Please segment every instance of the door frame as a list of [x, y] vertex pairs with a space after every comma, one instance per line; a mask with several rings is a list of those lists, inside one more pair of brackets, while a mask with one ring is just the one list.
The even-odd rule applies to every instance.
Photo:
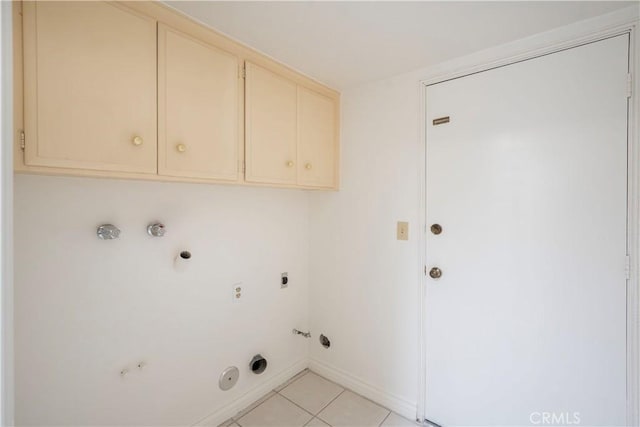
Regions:
[[15, 146], [10, 141], [14, 140], [15, 111], [13, 101], [15, 62], [13, 46], [16, 31], [14, 17], [18, 12], [19, 5], [12, 1], [0, 3], [0, 32], [2, 36], [0, 47], [1, 58], [0, 63], [0, 90], [1, 94], [0, 117], [0, 131], [2, 143], [0, 151], [0, 290], [0, 422], [3, 426], [15, 425], [14, 415], [13, 338], [13, 181], [13, 151]]
[[427, 234], [426, 213], [426, 128], [428, 122], [426, 116], [426, 88], [430, 85], [527, 60], [594, 42], [617, 35], [630, 34], [629, 67], [632, 77], [632, 94], [628, 102], [628, 184], [627, 247], [630, 260], [630, 274], [627, 283], [627, 426], [638, 426], [640, 419], [640, 354], [639, 350], [640, 336], [640, 273], [640, 98], [637, 93], [640, 88], [640, 6], [631, 6], [596, 18], [576, 23], [494, 48], [489, 49], [430, 68], [419, 84], [419, 136], [418, 175], [420, 230], [417, 249], [421, 263], [418, 274], [419, 334], [418, 396], [416, 420], [425, 421], [426, 393], [426, 294], [427, 279], [426, 274], [426, 238]]

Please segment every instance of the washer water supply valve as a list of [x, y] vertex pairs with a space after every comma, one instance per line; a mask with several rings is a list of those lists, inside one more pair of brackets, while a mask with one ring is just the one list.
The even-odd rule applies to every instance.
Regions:
[[160, 237], [164, 236], [166, 232], [165, 225], [161, 223], [157, 222], [159, 223], [153, 223], [148, 225], [147, 228], [147, 233], [151, 236], [156, 237]]
[[101, 224], [97, 229], [97, 237], [103, 240], [108, 240], [117, 239], [121, 232], [119, 228], [112, 224]]

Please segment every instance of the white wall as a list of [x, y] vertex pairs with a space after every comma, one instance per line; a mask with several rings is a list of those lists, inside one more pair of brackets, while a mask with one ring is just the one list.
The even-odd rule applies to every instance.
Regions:
[[[207, 185], [126, 181], [20, 175], [15, 177], [15, 199], [16, 423], [22, 425], [190, 425], [307, 357], [308, 341], [291, 334], [291, 328], [307, 328], [308, 234], [308, 194], [301, 191]], [[221, 370], [231, 364], [240, 367], [241, 379], [234, 389], [225, 393], [216, 385]], [[117, 225], [123, 231], [119, 240], [103, 241], [96, 238], [96, 226], [107, 221]], [[172, 270], [173, 257], [184, 248], [194, 254], [188, 270], [181, 274]], [[267, 371], [258, 377], [248, 371], [250, 357], [259, 352], [270, 362]], [[152, 238], [146, 234], [146, 224], [159, 218], [169, 230], [164, 238]], [[243, 298], [239, 304], [232, 303], [232, 283], [243, 282]], [[280, 272], [289, 272], [289, 289], [280, 290]], [[131, 372], [123, 379], [118, 372], [127, 366]], [[134, 366], [142, 360], [148, 365], [140, 372]]]
[[[419, 198], [418, 182], [419, 140], [418, 132], [419, 80], [416, 75], [405, 75], [342, 93], [342, 183], [340, 192], [316, 194], [311, 198], [310, 291], [311, 302], [310, 323], [312, 331], [326, 334], [332, 342], [331, 349], [323, 349], [315, 339], [311, 344], [311, 358], [329, 367], [344, 371], [363, 383], [415, 408], [408, 416], [414, 416], [418, 393], [419, 325], [419, 305], [417, 282], [420, 266], [417, 243]], [[396, 241], [396, 221], [410, 222], [408, 241]]]
[[[348, 380], [363, 393], [386, 404], [410, 417], [421, 410], [420, 377], [423, 371], [420, 366], [420, 295], [422, 263], [419, 234], [425, 225], [421, 215], [421, 176], [424, 172], [424, 143], [421, 136], [421, 103], [420, 80], [435, 79], [445, 73], [469, 73], [484, 68], [490, 63], [546, 50], [552, 45], [585, 37], [601, 29], [612, 28], [638, 18], [638, 7], [631, 7], [604, 16], [571, 25], [441, 64], [347, 90], [342, 92], [342, 183], [341, 192], [316, 194], [311, 198], [310, 289], [310, 326], [312, 331], [326, 334], [332, 341], [331, 349], [323, 349], [315, 339], [310, 346], [311, 365]], [[396, 241], [396, 221], [409, 221], [409, 241]], [[636, 46], [640, 58], [640, 46]]]

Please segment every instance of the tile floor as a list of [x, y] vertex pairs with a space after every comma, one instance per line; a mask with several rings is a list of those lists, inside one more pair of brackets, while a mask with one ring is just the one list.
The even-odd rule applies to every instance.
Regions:
[[286, 427], [319, 426], [351, 427], [388, 426], [400, 427], [405, 426], [416, 426], [417, 424], [402, 417], [377, 404], [322, 377], [306, 369], [287, 382], [254, 403], [223, 424], [226, 427], [265, 427], [269, 426]]

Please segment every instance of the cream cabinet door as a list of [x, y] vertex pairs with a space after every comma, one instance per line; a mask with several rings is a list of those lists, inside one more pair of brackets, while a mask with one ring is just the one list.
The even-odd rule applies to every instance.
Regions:
[[337, 116], [338, 106], [335, 100], [305, 88], [298, 86], [297, 118], [298, 142], [298, 184], [302, 186], [323, 187], [333, 188], [337, 186]]
[[239, 179], [240, 134], [239, 110], [242, 82], [239, 59], [234, 55], [174, 30], [160, 23], [158, 29], [158, 86], [159, 152], [158, 173], [163, 175], [234, 181]]
[[245, 179], [249, 182], [285, 184], [295, 185], [297, 181], [296, 152], [296, 131], [297, 87], [295, 83], [270, 71], [256, 65], [246, 62], [246, 98], [245, 118], [246, 124], [245, 137], [246, 155], [245, 153], [246, 168]]
[[25, 164], [29, 165], [114, 171], [156, 173], [157, 130], [156, 115], [156, 22], [121, 5], [108, 2], [44, 2], [23, 2], [24, 48], [25, 133], [26, 137]]

